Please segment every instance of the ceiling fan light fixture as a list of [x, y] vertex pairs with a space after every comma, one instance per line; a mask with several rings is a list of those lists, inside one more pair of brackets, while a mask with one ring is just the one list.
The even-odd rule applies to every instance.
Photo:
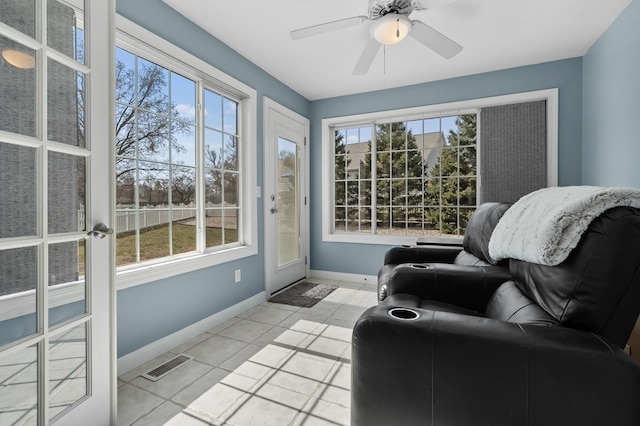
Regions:
[[34, 56], [24, 52], [16, 50], [11, 49], [7, 49], [2, 51], [2, 56], [7, 62], [15, 67], [22, 69], [33, 69], [35, 66], [35, 60]]
[[386, 45], [390, 45], [398, 43], [404, 39], [409, 33], [412, 27], [412, 22], [407, 16], [394, 13], [389, 13], [375, 21], [371, 27], [371, 34], [378, 42]]

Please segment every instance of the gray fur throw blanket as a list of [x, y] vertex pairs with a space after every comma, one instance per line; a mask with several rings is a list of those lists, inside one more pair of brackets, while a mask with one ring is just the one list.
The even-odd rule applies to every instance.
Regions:
[[592, 220], [608, 209], [619, 206], [640, 207], [640, 190], [628, 188], [613, 188], [590, 186], [547, 187], [533, 192], [522, 197], [508, 209], [498, 223], [490, 239], [489, 246], [489, 255], [497, 260], [512, 258], [534, 263], [553, 266], [562, 263], [577, 244]]

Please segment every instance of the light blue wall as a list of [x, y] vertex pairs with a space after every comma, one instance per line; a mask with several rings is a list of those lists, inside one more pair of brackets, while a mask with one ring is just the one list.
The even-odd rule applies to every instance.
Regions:
[[321, 207], [321, 162], [312, 160], [321, 158], [321, 122], [324, 118], [450, 102], [559, 87], [559, 185], [575, 185], [581, 183], [582, 83], [581, 79], [582, 63], [581, 57], [566, 60], [487, 73], [388, 90], [328, 99], [312, 102], [311, 107], [311, 238], [311, 269], [370, 275], [376, 275], [388, 246], [376, 245], [330, 243], [322, 241]]
[[640, 0], [634, 0], [587, 53], [583, 59], [583, 184], [610, 186], [640, 187]]
[[[264, 240], [262, 202], [258, 199], [258, 220], [259, 254], [246, 259], [196, 271], [119, 291], [117, 295], [118, 357], [122, 356], [264, 291]], [[304, 116], [309, 116], [310, 102], [277, 80], [224, 44], [187, 20], [160, 0], [117, 0], [117, 13], [151, 31], [255, 89], [258, 95], [257, 137], [258, 185], [262, 186], [263, 152], [262, 99], [266, 96]], [[234, 269], [242, 269], [242, 282], [236, 285], [234, 281]]]

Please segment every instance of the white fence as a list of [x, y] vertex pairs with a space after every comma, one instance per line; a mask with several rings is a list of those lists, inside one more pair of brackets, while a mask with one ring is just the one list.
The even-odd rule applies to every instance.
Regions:
[[[191, 219], [195, 221], [196, 215], [196, 207], [190, 207], [158, 206], [150, 208], [143, 208], [139, 209], [131, 208], [123, 208], [117, 205], [116, 209], [115, 228], [116, 233], [135, 231], [136, 227], [136, 216], [139, 216], [139, 225], [140, 229], [161, 225], [177, 221]], [[82, 209], [78, 211], [78, 228], [80, 232], [85, 228], [85, 211]], [[222, 216], [222, 211], [217, 204], [215, 209], [207, 209], [206, 216], [209, 218]], [[235, 212], [227, 212], [226, 217], [231, 218], [235, 218]]]
[[116, 209], [116, 218], [115, 229], [116, 233], [131, 231], [136, 230], [136, 216], [138, 216], [140, 229], [151, 227], [181, 220], [188, 219], [195, 219], [196, 215], [196, 208], [172, 208], [161, 206], [160, 207], [137, 209]]

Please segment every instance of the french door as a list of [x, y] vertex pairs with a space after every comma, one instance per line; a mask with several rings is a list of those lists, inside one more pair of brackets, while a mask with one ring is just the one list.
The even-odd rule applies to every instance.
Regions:
[[114, 423], [113, 286], [112, 239], [108, 225], [93, 227], [99, 223], [109, 224], [111, 219], [110, 161], [112, 137], [113, 93], [112, 89], [114, 0], [0, 0], [0, 172], [0, 372], [0, 425], [106, 425]]
[[267, 297], [290, 284], [306, 277], [308, 269], [308, 221], [307, 190], [308, 186], [306, 144], [309, 132], [309, 120], [267, 98], [264, 102], [265, 126], [265, 171], [264, 184], [265, 236], [265, 274]]

